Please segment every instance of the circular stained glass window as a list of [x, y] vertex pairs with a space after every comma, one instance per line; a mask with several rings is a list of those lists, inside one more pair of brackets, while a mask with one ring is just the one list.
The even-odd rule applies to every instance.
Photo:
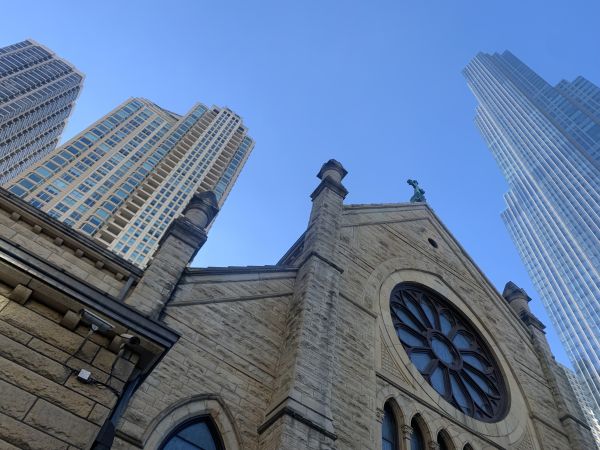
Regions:
[[479, 420], [490, 422], [499, 420], [505, 416], [507, 400], [506, 388], [497, 363], [485, 343], [465, 316], [440, 295], [420, 285], [411, 283], [401, 283], [395, 287], [391, 294], [390, 307], [392, 321], [398, 336], [411, 361], [426, 380], [445, 400], [466, 414]]

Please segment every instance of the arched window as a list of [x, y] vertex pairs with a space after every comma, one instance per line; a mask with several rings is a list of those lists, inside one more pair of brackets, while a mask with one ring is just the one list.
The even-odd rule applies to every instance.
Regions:
[[388, 401], [384, 407], [384, 416], [382, 426], [382, 450], [399, 450], [398, 441], [397, 424], [395, 416], [391, 406]]
[[413, 418], [411, 422], [412, 431], [411, 438], [411, 443], [410, 450], [425, 450], [425, 440], [422, 432], [417, 420]]
[[437, 437], [437, 441], [439, 448], [439, 450], [451, 450], [455, 448], [450, 444], [449, 436], [448, 438], [443, 432], [439, 432]]
[[160, 450], [224, 450], [219, 434], [212, 420], [208, 417], [199, 417], [186, 422], [181, 425], [171, 432], [160, 448]]

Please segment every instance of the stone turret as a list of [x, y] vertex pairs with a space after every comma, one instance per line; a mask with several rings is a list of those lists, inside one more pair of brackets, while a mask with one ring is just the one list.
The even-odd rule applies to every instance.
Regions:
[[195, 194], [187, 206], [182, 216], [174, 220], [165, 234], [156, 253], [138, 284], [125, 302], [147, 316], [155, 319], [159, 317], [162, 310], [169, 300], [184, 270], [193, 259], [207, 239], [206, 229], [214, 219], [218, 212], [218, 207], [216, 197], [212, 191]]
[[347, 172], [339, 162], [332, 159], [325, 163], [317, 175], [321, 181], [311, 196], [313, 203], [308, 228], [304, 236], [302, 254], [298, 257], [299, 265], [288, 321], [288, 329], [276, 377], [276, 389], [271, 399], [264, 422], [259, 428], [262, 449], [301, 448], [306, 440], [317, 443], [319, 448], [332, 448], [336, 437], [331, 410], [333, 373], [333, 351], [338, 309], [339, 282], [342, 271], [337, 258], [341, 219], [343, 210], [343, 201], [348, 192], [341, 182]]
[[529, 305], [527, 304], [532, 300], [527, 294], [525, 290], [519, 287], [510, 280], [505, 286], [502, 295], [507, 301], [512, 309], [521, 317], [523, 313], [530, 313]]
[[578, 404], [574, 393], [563, 370], [557, 365], [544, 332], [545, 326], [531, 311], [528, 303], [532, 300], [523, 289], [510, 281], [506, 285], [502, 294], [511, 307], [528, 328], [533, 345], [547, 381], [550, 386], [559, 415], [559, 420], [562, 424], [568, 436], [572, 450], [587, 450], [593, 448], [590, 429]]

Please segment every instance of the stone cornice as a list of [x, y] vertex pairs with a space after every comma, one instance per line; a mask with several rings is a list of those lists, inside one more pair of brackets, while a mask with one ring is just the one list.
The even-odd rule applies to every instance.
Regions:
[[162, 245], [169, 236], [173, 236], [179, 239], [185, 243], [193, 247], [199, 247], [207, 240], [207, 235], [205, 231], [192, 223], [189, 219], [182, 216], [172, 222], [158, 245]]
[[74, 249], [80, 249], [88, 257], [94, 261], [100, 261], [105, 263], [105, 268], [115, 273], [120, 273], [125, 274], [129, 273], [140, 278], [144, 271], [99, 244], [91, 238], [80, 233], [31, 205], [3, 188], [0, 188], [0, 207], [6, 211], [13, 214], [12, 217], [16, 220], [23, 220], [33, 226], [37, 225], [40, 229], [40, 231], [54, 238], [59, 238], [63, 241], [62, 245], [65, 245]]
[[327, 188], [331, 190], [337, 194], [344, 199], [348, 195], [348, 191], [341, 183], [337, 183], [330, 178], [324, 178], [311, 195], [311, 199], [314, 200], [323, 190]]

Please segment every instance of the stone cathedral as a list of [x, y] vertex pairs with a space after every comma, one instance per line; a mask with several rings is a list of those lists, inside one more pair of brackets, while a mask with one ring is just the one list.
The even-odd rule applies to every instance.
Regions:
[[312, 209], [306, 230], [275, 266], [192, 268], [187, 266], [207, 238], [206, 230], [218, 211], [213, 193], [197, 193], [182, 215], [173, 222], [145, 272], [5, 191], [0, 191], [0, 449], [237, 450], [352, 450], [471, 450], [494, 449], [539, 450], [593, 450], [592, 438], [568, 382], [552, 357], [541, 323], [529, 310], [527, 293], [510, 282], [500, 295], [426, 203], [344, 205], [346, 170], [333, 159], [318, 172], [319, 183], [312, 195]]

